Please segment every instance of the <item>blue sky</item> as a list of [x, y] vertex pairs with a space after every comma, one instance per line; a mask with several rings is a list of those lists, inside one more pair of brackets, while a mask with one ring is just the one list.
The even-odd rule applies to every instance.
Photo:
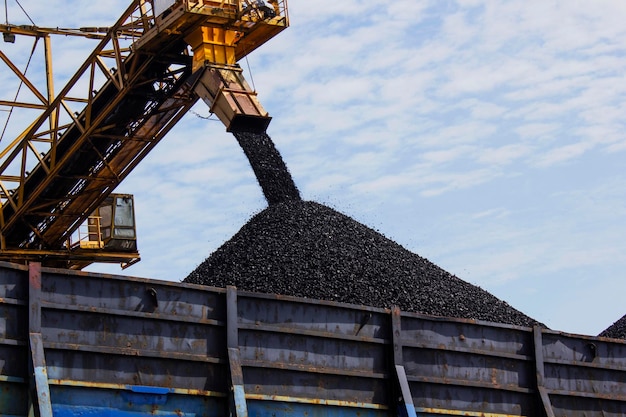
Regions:
[[[485, 289], [553, 329], [595, 335], [625, 314], [626, 272], [626, 125], [626, 28], [623, 24], [626, 3], [598, 0], [590, 8], [588, 2], [532, 0], [524, 1], [397, 1], [390, 5], [372, 0], [316, 1], [290, 0], [291, 27], [241, 62], [273, 120], [268, 131], [280, 150], [304, 198], [324, 203], [367, 225], [463, 279]], [[135, 194], [141, 262], [122, 273], [132, 275], [179, 281], [267, 204], [240, 148], [219, 122], [205, 119], [209, 111], [201, 102], [186, 116], [117, 190]], [[19, 1], [38, 25], [52, 27], [111, 25], [128, 4], [119, 0], [102, 3], [54, 0], [43, 10], [32, 0]], [[62, 38], [53, 40], [58, 79], [78, 67], [93, 43]], [[28, 23], [14, 4], [10, 9], [9, 20], [17, 24]], [[118, 267], [106, 266], [89, 270], [120, 273]]]

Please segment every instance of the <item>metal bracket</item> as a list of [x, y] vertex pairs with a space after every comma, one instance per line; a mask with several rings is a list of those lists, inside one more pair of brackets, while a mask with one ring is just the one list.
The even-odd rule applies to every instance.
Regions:
[[401, 334], [401, 310], [396, 306], [394, 306], [391, 313], [392, 323], [393, 358], [394, 364], [394, 374], [399, 387], [401, 398], [398, 405], [398, 417], [417, 417], [415, 407], [403, 364]]
[[237, 289], [233, 286], [227, 286], [226, 296], [227, 318], [226, 328], [227, 334], [227, 346], [231, 392], [229, 396], [230, 415], [233, 417], [247, 417], [248, 415], [241, 362], [239, 349], [237, 315]]
[[30, 386], [32, 408], [36, 417], [53, 417], [52, 411], [51, 402], [43, 344], [41, 329], [41, 263], [29, 263], [29, 346], [30, 350], [29, 365], [32, 377], [30, 382]]
[[533, 326], [534, 351], [535, 363], [537, 388], [543, 408], [546, 417], [555, 417], [554, 413], [548, 393], [544, 385], [544, 363], [542, 343], [542, 329], [538, 326]]

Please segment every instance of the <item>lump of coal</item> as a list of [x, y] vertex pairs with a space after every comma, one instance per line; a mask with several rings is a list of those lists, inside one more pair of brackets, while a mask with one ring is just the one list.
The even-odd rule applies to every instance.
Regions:
[[625, 315], [599, 334], [598, 336], [602, 337], [606, 337], [620, 339], [626, 339], [626, 315]]
[[524, 326], [540, 324], [489, 293], [454, 276], [427, 260], [411, 252], [372, 229], [326, 206], [313, 202], [291, 200], [270, 206], [255, 216], [236, 234], [203, 262], [186, 278], [185, 282], [221, 287], [233, 285], [242, 290], [295, 296], [387, 308], [396, 305], [405, 311], [441, 316], [474, 319]]

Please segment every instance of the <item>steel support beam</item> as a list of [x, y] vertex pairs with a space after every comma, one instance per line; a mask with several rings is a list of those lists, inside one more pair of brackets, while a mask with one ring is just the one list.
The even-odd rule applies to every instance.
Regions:
[[394, 368], [394, 374], [396, 382], [399, 388], [400, 399], [397, 408], [399, 417], [417, 417], [417, 416], [410, 389], [403, 364], [401, 334], [402, 336], [401, 319], [401, 311], [397, 306], [393, 306], [391, 314], [392, 324], [393, 358]]
[[229, 368], [230, 384], [229, 403], [231, 417], [246, 417], [248, 416], [240, 354], [238, 336], [237, 289], [233, 286], [228, 286], [226, 294], [227, 320], [227, 347]]
[[542, 332], [541, 327], [537, 326], [533, 326], [534, 353], [535, 361], [536, 379], [537, 389], [539, 394], [542, 407], [546, 417], [555, 417], [554, 413], [548, 393], [544, 385], [544, 363], [542, 341]]
[[41, 263], [29, 263], [29, 345], [30, 351], [29, 362], [29, 367], [31, 375], [30, 381], [31, 407], [36, 417], [53, 417], [52, 411], [50, 393], [41, 330]]

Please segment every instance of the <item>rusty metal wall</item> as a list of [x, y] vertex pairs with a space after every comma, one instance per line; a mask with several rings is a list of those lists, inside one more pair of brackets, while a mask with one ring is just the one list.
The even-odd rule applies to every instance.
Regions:
[[565, 334], [552, 331], [437, 317], [321, 301], [242, 292], [146, 279], [40, 268], [36, 263], [27, 268], [0, 262], [0, 414], [4, 416], [26, 416], [31, 405], [43, 416], [224, 416], [384, 416], [393, 415], [416, 416], [621, 416], [626, 414], [626, 342]]

